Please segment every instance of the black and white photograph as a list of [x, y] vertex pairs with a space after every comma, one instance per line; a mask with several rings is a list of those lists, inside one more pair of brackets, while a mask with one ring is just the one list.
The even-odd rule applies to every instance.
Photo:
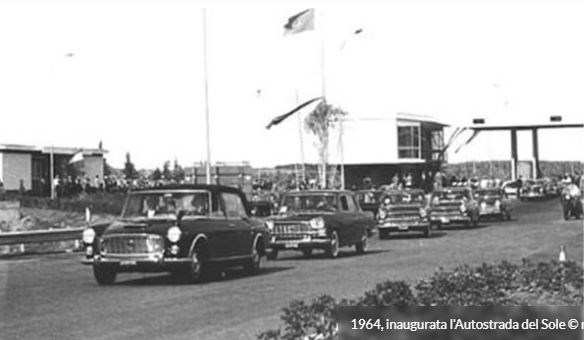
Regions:
[[502, 1], [470, 0], [311, 1], [63, 0], [0, 0], [0, 339], [117, 339], [341, 340], [372, 339], [584, 339], [584, 226], [583, 221], [584, 119], [584, 3], [573, 0]]

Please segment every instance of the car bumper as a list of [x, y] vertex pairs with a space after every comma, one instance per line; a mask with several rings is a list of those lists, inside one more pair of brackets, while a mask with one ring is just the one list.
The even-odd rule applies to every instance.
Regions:
[[119, 256], [112, 255], [106, 256], [97, 255], [91, 258], [85, 258], [81, 260], [81, 263], [87, 265], [99, 265], [115, 267], [117, 271], [169, 271], [177, 267], [182, 266], [190, 262], [191, 258], [176, 258], [156, 256], [152, 255], [140, 256], [129, 255]]
[[481, 209], [479, 212], [479, 216], [483, 217], [484, 216], [500, 216], [504, 214], [504, 211], [500, 209], [494, 208], [488, 208], [486, 209]]
[[441, 225], [462, 224], [466, 224], [470, 222], [471, 222], [471, 218], [469, 216], [461, 215], [450, 215], [442, 216], [438, 215], [438, 216], [434, 215], [429, 218], [431, 223], [437, 223]]
[[420, 231], [424, 231], [428, 229], [430, 224], [429, 221], [420, 221], [418, 222], [411, 222], [401, 223], [389, 222], [381, 223], [376, 227], [380, 230], [378, 231], [397, 232]]
[[291, 250], [314, 249], [326, 249], [330, 247], [330, 240], [326, 238], [315, 238], [293, 239], [294, 240], [286, 239], [279, 239], [276, 237], [271, 240], [268, 246], [269, 248], [279, 250]]

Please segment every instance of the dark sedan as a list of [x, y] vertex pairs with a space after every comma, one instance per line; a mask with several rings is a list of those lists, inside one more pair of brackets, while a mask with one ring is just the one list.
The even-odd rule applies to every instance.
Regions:
[[362, 211], [353, 193], [349, 191], [320, 190], [318, 191], [299, 191], [285, 193], [280, 204], [280, 216], [268, 221], [268, 225], [272, 232], [269, 244], [271, 250], [268, 254], [268, 258], [275, 259], [279, 251], [286, 250], [293, 250], [302, 251], [304, 255], [308, 256], [312, 254], [313, 249], [323, 249], [329, 257], [334, 258], [338, 256], [340, 247], [347, 246], [355, 246], [357, 253], [363, 253], [367, 251], [368, 241], [375, 223], [372, 213]]
[[91, 226], [84, 231], [83, 238], [86, 258], [81, 262], [92, 266], [96, 281], [101, 284], [112, 284], [119, 272], [153, 272], [166, 271], [174, 273], [187, 280], [196, 282], [206, 278], [217, 268], [235, 266], [243, 266], [247, 272], [253, 273], [258, 271], [265, 252], [267, 241], [267, 229], [265, 223], [251, 217], [247, 201], [243, 193], [237, 189], [218, 185], [177, 185], [132, 192], [128, 196], [120, 219], [111, 223]]

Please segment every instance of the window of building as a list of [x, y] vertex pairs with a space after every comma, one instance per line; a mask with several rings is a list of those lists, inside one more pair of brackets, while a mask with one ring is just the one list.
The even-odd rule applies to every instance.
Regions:
[[398, 122], [398, 158], [402, 158], [417, 159], [421, 158], [421, 143], [420, 124], [415, 122]]

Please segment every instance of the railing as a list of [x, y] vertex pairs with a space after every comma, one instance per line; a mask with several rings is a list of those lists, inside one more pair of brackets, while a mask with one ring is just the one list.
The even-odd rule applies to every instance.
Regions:
[[12, 245], [32, 243], [57, 242], [75, 240], [81, 240], [82, 232], [85, 228], [80, 228], [62, 229], [16, 232], [0, 233], [0, 246], [5, 245]]

